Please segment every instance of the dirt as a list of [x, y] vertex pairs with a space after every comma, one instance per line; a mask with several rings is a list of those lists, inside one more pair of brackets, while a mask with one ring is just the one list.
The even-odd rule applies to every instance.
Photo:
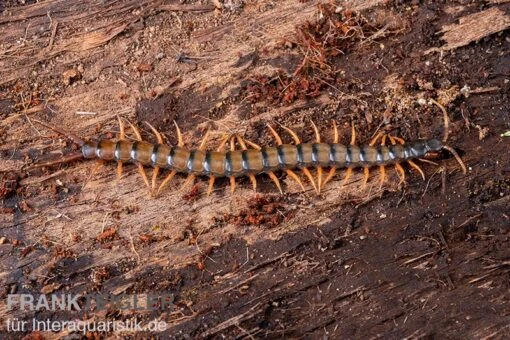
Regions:
[[[448, 51], [440, 31], [467, 16], [494, 8], [510, 16], [509, 2], [481, 1], [355, 1], [337, 8], [328, 2], [287, 0], [283, 1], [192, 1], [164, 4], [158, 1], [99, 3], [94, 6], [76, 1], [65, 10], [58, 1], [6, 2], [0, 21], [5, 36], [0, 41], [0, 226], [1, 300], [14, 293], [131, 294], [172, 293], [173, 310], [137, 311], [117, 309], [85, 313], [1, 309], [2, 333], [8, 319], [68, 320], [72, 319], [165, 321], [169, 329], [163, 333], [137, 332], [90, 332], [85, 337], [260, 338], [292, 337], [317, 338], [505, 338], [510, 326], [510, 167], [508, 138], [500, 136], [510, 129], [510, 37], [507, 29]], [[181, 127], [187, 145], [197, 147], [207, 128], [212, 132], [208, 147], [215, 149], [225, 134], [235, 132], [260, 145], [275, 144], [265, 124], [278, 122], [296, 130], [304, 143], [315, 138], [310, 120], [317, 124], [324, 140], [332, 141], [331, 119], [338, 123], [342, 143], [349, 143], [352, 123], [357, 129], [356, 143], [367, 143], [379, 130], [410, 139], [443, 137], [445, 131], [441, 109], [428, 101], [434, 99], [447, 110], [450, 120], [447, 144], [456, 149], [469, 169], [464, 175], [453, 157], [445, 152], [433, 164], [421, 163], [426, 180], [408, 166], [403, 186], [392, 168], [388, 168], [389, 181], [380, 187], [376, 168], [365, 188], [360, 170], [342, 187], [345, 171], [340, 171], [319, 196], [308, 186], [305, 193], [287, 176], [278, 173], [285, 193], [280, 195], [267, 175], [258, 176], [258, 193], [252, 193], [249, 178], [239, 179], [232, 195], [228, 179], [217, 179], [212, 196], [206, 196], [207, 179], [199, 179], [185, 191], [178, 191], [186, 177], [178, 177], [160, 197], [150, 197], [135, 167], [126, 164], [121, 180], [115, 180], [115, 165], [82, 160], [31, 170], [32, 165], [76, 152], [77, 145], [34, 122], [38, 119], [85, 138], [113, 138], [118, 134], [117, 114], [139, 126], [145, 139], [156, 141], [144, 121], [156, 126], [170, 145], [178, 143], [173, 120]], [[7, 334], [16, 338], [69, 338], [77, 334], [27, 331]], [[276, 128], [287, 143], [292, 140], [282, 129]], [[212, 3], [224, 4], [217, 10]]]

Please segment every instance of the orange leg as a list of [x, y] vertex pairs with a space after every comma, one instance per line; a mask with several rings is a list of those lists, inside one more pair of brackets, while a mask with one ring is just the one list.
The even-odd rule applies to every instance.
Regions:
[[348, 180], [351, 176], [353, 171], [352, 168], [347, 168], [346, 173], [346, 175], [342, 183], [342, 187], [345, 186]]
[[[170, 173], [163, 181], [160, 185], [157, 191], [157, 196], [163, 190], [166, 185], [168, 185], [173, 178], [177, 172], [178, 171], [172, 170]], [[178, 141], [178, 146], [183, 148], [184, 144], [182, 134], [176, 122], [174, 120], [174, 124], [176, 128], [176, 130]]]
[[[180, 191], [182, 191], [187, 187], [195, 181], [196, 175], [194, 174], [189, 174], [182, 186], [181, 185]], [[209, 134], [209, 130], [207, 130], [199, 146], [198, 150], [204, 150]], [[182, 141], [182, 136], [179, 131], [178, 134], [179, 142], [180, 144]], [[177, 126], [178, 131], [179, 130], [178, 128]]]
[[[253, 174], [249, 173], [248, 176], [249, 177], [251, 182], [252, 182], [253, 189], [256, 193], [257, 186], [257, 183], [256, 178]], [[238, 142], [241, 146], [242, 150], [247, 150], [247, 147], [245, 141], [238, 135], [236, 135], [236, 138]]]
[[[317, 167], [317, 175], [318, 177], [317, 182], [317, 186], [314, 185], [314, 187], [316, 191], [317, 194], [321, 194], [320, 193], [322, 186], [322, 172], [323, 174], [322, 168], [319, 164]], [[321, 143], [321, 137], [318, 129], [316, 125], [315, 125], [313, 121], [311, 121], [311, 124], [315, 134], [316, 139], [316, 143]]]
[[[149, 190], [149, 191], [152, 197], [153, 193], [151, 189], [151, 185], [150, 185], [144, 168], [142, 164], [138, 163], [137, 165], [138, 169], [139, 172], [142, 177], [145, 184]], [[137, 140], [139, 141], [143, 141], [140, 133], [139, 129], [135, 126], [129, 121], [128, 121], [134, 134], [135, 134]]]
[[369, 169], [370, 168], [367, 167], [363, 168], [364, 174], [363, 178], [362, 187], [365, 187], [368, 181], [369, 177]]
[[[154, 194], [156, 187], [156, 182], [158, 174], [159, 174], [160, 168], [159, 166], [155, 166], [152, 175], [151, 188], [151, 190]], [[145, 122], [149, 127], [152, 131], [153, 133], [156, 137], [158, 144], [163, 144], [163, 139], [159, 131], [153, 127], [150, 123], [146, 122]]]
[[[120, 133], [119, 136], [119, 140], [121, 140], [125, 139], [125, 128], [123, 123], [119, 116], [117, 116], [117, 117], [119, 124]], [[122, 173], [123, 167], [123, 163], [120, 161], [118, 161], [116, 174], [117, 176], [117, 180], [120, 180]]]
[[[322, 187], [324, 187], [333, 177], [336, 171], [336, 169], [337, 168], [333, 167], [329, 170], [329, 172], [322, 184]], [[335, 143], [335, 144], [339, 142], [339, 137], [337, 125], [335, 120], [332, 120], [333, 130], [334, 138], [333, 143]]]
[[283, 195], [283, 193], [280, 183], [278, 179], [274, 173], [275, 172], [268, 172], [269, 177], [271, 178], [279, 190], [281, 195], [282, 193]]

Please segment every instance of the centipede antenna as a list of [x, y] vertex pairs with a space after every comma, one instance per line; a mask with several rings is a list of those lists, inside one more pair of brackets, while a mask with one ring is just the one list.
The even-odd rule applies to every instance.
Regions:
[[316, 193], [319, 194], [319, 192], [317, 187], [313, 179], [313, 177], [309, 170], [306, 168], [302, 168], [303, 173], [306, 175], [313, 187]]
[[284, 194], [283, 193], [280, 182], [276, 175], [271, 171], [270, 170], [267, 174], [275, 184], [280, 192], [280, 194]]
[[281, 124], [279, 124], [282, 128], [286, 130], [292, 137], [297, 145], [297, 144], [301, 144], [300, 138], [298, 136], [293, 130]]
[[169, 182], [170, 182], [177, 172], [176, 170], [172, 170], [170, 173], [163, 181], [160, 185], [156, 194], [157, 197], [160, 193]]
[[445, 145], [443, 145], [443, 149], [444, 149], [450, 152], [455, 158], [459, 164], [462, 169], [463, 173], [465, 174], [467, 173], [467, 169], [466, 166], [459, 155], [458, 154], [452, 147]]
[[426, 179], [425, 176], [424, 172], [423, 171], [417, 164], [410, 160], [408, 160], [407, 163], [412, 167], [418, 171], [421, 175], [424, 181]]
[[276, 141], [277, 145], [282, 145], [283, 143], [281, 138], [277, 132], [268, 124], [267, 123], [267, 127], [268, 127], [270, 131], [273, 135]]
[[444, 106], [435, 100], [434, 99], [430, 99], [430, 103], [431, 102], [441, 109], [442, 113], [443, 111], [444, 127], [444, 134], [442, 142], [444, 143], [448, 140], [449, 132], [449, 119], [448, 114]]
[[86, 143], [83, 140], [74, 134], [65, 132], [57, 128], [46, 123], [42, 122], [38, 120], [32, 119], [32, 121], [37, 123], [63, 136], [64, 136], [76, 144], [80, 145], [78, 146], [82, 146]]
[[338, 143], [339, 141], [339, 135], [337, 125], [335, 120], [332, 120], [334, 135], [334, 139], [333, 143]]
[[183, 147], [184, 145], [182, 134], [178, 125], [176, 121], [175, 120], [173, 121], [176, 128], [176, 130], [178, 141], [178, 145], [179, 147]]
[[207, 196], [208, 196], [212, 193], [215, 180], [215, 177], [213, 176], [212, 175], [209, 179], [207, 194]]
[[49, 161], [48, 162], [40, 163], [28, 167], [27, 170], [30, 170], [48, 166], [51, 166], [61, 164], [68, 163], [75, 160], [83, 159], [84, 157], [82, 153], [83, 152], [76, 152], [69, 154], [57, 160]]
[[306, 191], [304, 186], [301, 180], [296, 173], [289, 169], [288, 170], [287, 168], [286, 173], [299, 184], [303, 191], [304, 192]]

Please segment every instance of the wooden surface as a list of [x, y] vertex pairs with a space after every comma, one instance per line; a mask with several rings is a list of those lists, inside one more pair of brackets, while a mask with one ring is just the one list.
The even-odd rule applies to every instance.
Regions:
[[[346, 338], [397, 337], [503, 338], [510, 331], [509, 288], [509, 141], [499, 135], [510, 128], [508, 96], [508, 32], [498, 33], [508, 27], [508, 4], [495, 2], [487, 9], [459, 3], [391, 6], [382, 1], [338, 2], [338, 6], [360, 10], [375, 29], [357, 45], [334, 60], [340, 76], [314, 97], [288, 103], [272, 104], [243, 97], [243, 83], [263, 75], [274, 76], [295, 71], [303, 56], [295, 46], [297, 25], [320, 19], [319, 1], [246, 2], [242, 7], [216, 9], [214, 2], [112, 1], [48, 1], [23, 6], [14, 4], [0, 15], [0, 120], [0, 172], [2, 209], [0, 215], [0, 278], [2, 285], [0, 320], [41, 318], [70, 319], [68, 314], [8, 311], [4, 301], [8, 293], [71, 292], [135, 293], [170, 292], [176, 295], [176, 310], [160, 313], [118, 312], [115, 317], [122, 320], [136, 316], [147, 322], [155, 318], [167, 322], [172, 337], [342, 337]], [[211, 150], [226, 133], [237, 132], [262, 145], [273, 143], [263, 124], [276, 120], [296, 129], [305, 141], [313, 139], [309, 119], [316, 121], [326, 140], [332, 140], [331, 118], [339, 123], [343, 143], [349, 143], [351, 121], [358, 125], [358, 142], [365, 142], [383, 125], [407, 138], [441, 136], [442, 120], [439, 108], [425, 104], [428, 98], [437, 98], [450, 112], [450, 144], [461, 150], [470, 172], [463, 176], [453, 159], [439, 159], [440, 166], [426, 164], [427, 181], [422, 182], [417, 173], [407, 171], [407, 183], [400, 187], [394, 169], [388, 169], [390, 180], [380, 187], [378, 171], [373, 171], [368, 185], [363, 188], [359, 171], [342, 187], [343, 171], [318, 198], [309, 187], [304, 194], [290, 178], [281, 177], [286, 195], [279, 195], [267, 177], [259, 178], [259, 194], [254, 194], [247, 179], [241, 180], [233, 195], [226, 180], [219, 181], [212, 196], [205, 196], [206, 180], [197, 180], [196, 195], [178, 191], [185, 178], [180, 176], [160, 198], [150, 197], [134, 166], [126, 166], [121, 180], [115, 180], [115, 164], [96, 165], [94, 161], [81, 161], [40, 170], [27, 171], [27, 166], [74, 151], [70, 142], [31, 121], [37, 118], [85, 138], [116, 136], [118, 115], [141, 126], [145, 137], [151, 139], [144, 120], [162, 130], [169, 145], [177, 142], [172, 120], [180, 124], [187, 145], [197, 146], [206, 128], [211, 127]], [[470, 35], [451, 37], [465, 23], [476, 19], [481, 26]], [[66, 332], [40, 334], [48, 339], [65, 337]], [[150, 335], [138, 334], [96, 334], [104, 337]], [[93, 312], [88, 318], [105, 319], [112, 316]]]

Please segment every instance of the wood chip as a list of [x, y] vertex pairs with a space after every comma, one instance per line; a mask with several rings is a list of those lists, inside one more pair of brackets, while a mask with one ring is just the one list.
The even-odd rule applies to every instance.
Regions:
[[510, 16], [498, 8], [495, 7], [460, 18], [458, 24], [445, 25], [439, 33], [444, 33], [442, 39], [447, 43], [445, 46], [438, 48], [432, 48], [426, 51], [425, 54], [446, 50], [450, 50], [467, 45], [472, 42], [479, 40], [487, 36], [504, 30], [510, 27]]

